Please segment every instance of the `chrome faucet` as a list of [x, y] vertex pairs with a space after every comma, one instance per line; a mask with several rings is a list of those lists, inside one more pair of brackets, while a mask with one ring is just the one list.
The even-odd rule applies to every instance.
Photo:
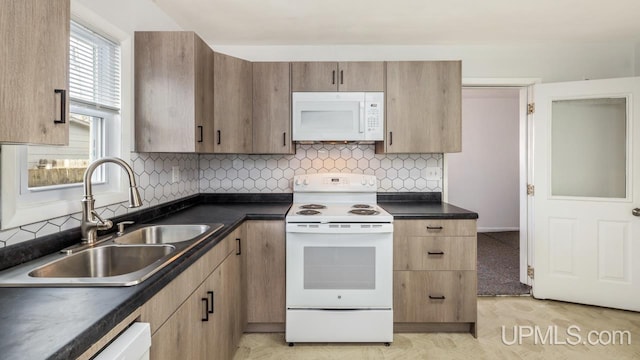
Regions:
[[92, 193], [91, 177], [97, 167], [105, 163], [111, 162], [121, 166], [127, 172], [129, 180], [129, 207], [133, 208], [142, 206], [141, 197], [135, 181], [133, 170], [126, 162], [119, 158], [115, 157], [106, 157], [97, 160], [89, 165], [84, 174], [84, 196], [82, 200], [82, 214], [81, 231], [83, 244], [95, 244], [97, 237], [97, 230], [109, 230], [113, 225], [112, 221], [102, 219], [97, 213], [94, 208], [95, 200]]

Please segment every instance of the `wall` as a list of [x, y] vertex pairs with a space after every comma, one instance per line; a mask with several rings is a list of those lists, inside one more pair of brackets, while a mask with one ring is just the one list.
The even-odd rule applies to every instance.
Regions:
[[462, 122], [462, 153], [447, 154], [446, 163], [448, 182], [448, 202], [479, 213], [478, 226], [479, 231], [498, 231], [519, 229], [519, 89], [463, 89]]
[[[100, 196], [96, 194], [96, 207], [100, 216], [109, 218], [199, 193], [198, 155], [192, 154], [138, 154], [132, 153], [131, 162], [141, 193], [143, 204], [142, 208], [131, 209], [127, 208], [127, 202], [106, 206], [100, 206]], [[80, 226], [81, 212], [72, 214], [61, 214], [61, 216], [49, 220], [0, 231], [0, 248], [9, 245], [47, 235], [57, 232]], [[180, 166], [180, 182], [171, 183], [172, 166]]]
[[635, 44], [635, 48], [634, 61], [635, 59], [634, 74], [636, 76], [640, 76], [640, 42], [639, 42]]
[[296, 155], [200, 155], [200, 191], [204, 193], [253, 192], [273, 193], [292, 192], [293, 174], [340, 172], [362, 173], [376, 175], [379, 182], [379, 191], [388, 192], [411, 191], [411, 192], [442, 191], [442, 180], [425, 180], [425, 169], [429, 167], [442, 168], [442, 154], [419, 154], [375, 155], [373, 145], [297, 145]]
[[[633, 76], [634, 66], [639, 60], [636, 54], [639, 50], [629, 43], [605, 43], [603, 44], [560, 44], [480, 46], [388, 46], [365, 45], [339, 46], [233, 46], [210, 44], [214, 50], [254, 61], [298, 61], [321, 60], [331, 61], [366, 60], [437, 60], [458, 59], [462, 60], [462, 74], [464, 78], [539, 78], [546, 82]], [[640, 71], [639, 66], [635, 65], [636, 71]]]

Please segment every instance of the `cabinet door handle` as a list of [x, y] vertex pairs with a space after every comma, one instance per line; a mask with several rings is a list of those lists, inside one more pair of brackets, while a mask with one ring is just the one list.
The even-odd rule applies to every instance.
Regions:
[[335, 84], [336, 71], [334, 69], [332, 72], [332, 84]]
[[236, 238], [237, 244], [237, 248], [236, 255], [241, 255], [241, 240], [240, 238]]
[[221, 130], [217, 130], [217, 145], [220, 145], [221, 143]]
[[57, 124], [62, 124], [66, 123], [66, 90], [64, 89], [54, 89], [54, 93], [56, 94], [60, 94], [60, 118], [59, 120], [55, 119], [54, 118], [54, 123]]
[[207, 291], [207, 294], [209, 298], [208, 303], [208, 307], [207, 312], [210, 313], [214, 313], [214, 291]]
[[428, 255], [432, 255], [436, 256], [435, 255], [439, 256], [444, 255], [444, 252], [442, 251], [428, 251], [427, 253]]
[[286, 132], [283, 132], [283, 146], [286, 146]]
[[343, 82], [343, 70], [340, 70], [340, 83], [342, 86]]
[[201, 319], [203, 321], [209, 321], [208, 303], [208, 299], [206, 298], [202, 298], [201, 300], [204, 306], [203, 309], [203, 315]]
[[198, 126], [199, 132], [199, 140], [196, 142], [202, 143], [203, 141], [203, 126]]
[[389, 132], [389, 145], [392, 145], [393, 143], [393, 133], [391, 132]]
[[443, 295], [429, 295], [429, 299], [436, 300], [445, 300], [445, 296]]
[[426, 226], [427, 230], [443, 230], [443, 227], [441, 226]]

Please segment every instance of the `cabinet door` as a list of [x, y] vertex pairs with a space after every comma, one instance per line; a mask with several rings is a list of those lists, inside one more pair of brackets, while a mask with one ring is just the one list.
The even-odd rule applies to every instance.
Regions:
[[253, 153], [262, 154], [292, 154], [291, 127], [291, 109], [290, 64], [286, 62], [266, 62], [262, 63], [253, 63]]
[[[0, 6], [0, 35], [2, 39], [0, 49], [0, 142], [63, 145], [68, 145], [68, 70], [70, 28], [70, 0], [3, 0]], [[55, 123], [54, 120], [65, 120], [65, 123]]]
[[247, 284], [246, 292], [247, 310], [247, 320], [249, 324], [256, 323], [284, 323], [285, 319], [285, 227], [284, 221], [249, 221], [246, 226], [246, 240], [243, 244], [245, 267], [245, 273]]
[[380, 92], [384, 91], [384, 62], [340, 62], [338, 65], [339, 70], [338, 77], [338, 87], [339, 91], [370, 91], [368, 92], [376, 91]]
[[461, 151], [461, 61], [430, 61], [428, 62], [388, 62], [386, 66], [386, 133], [385, 149], [386, 153], [436, 153], [457, 152]]
[[[206, 336], [210, 330], [213, 318], [207, 311], [207, 302], [202, 299], [206, 299], [206, 293], [204, 283], [188, 298], [158, 330], [152, 337], [150, 354], [150, 358], [154, 360], [195, 359], [208, 359], [207, 354], [207, 346], [210, 345]], [[208, 317], [208, 321], [202, 320]]]
[[194, 137], [197, 152], [202, 153], [210, 153], [214, 152], [216, 136], [214, 124], [214, 53], [208, 45], [198, 37], [195, 36], [195, 102], [195, 133]]
[[326, 91], [338, 91], [338, 70], [336, 62], [293, 62], [291, 65], [292, 87], [292, 91], [297, 92], [311, 92], [315, 91], [319, 92]]
[[196, 34], [192, 32], [135, 32], [135, 123], [136, 151], [143, 152], [195, 152], [195, 107], [195, 68], [194, 63]]
[[214, 53], [214, 119], [216, 135], [214, 148], [216, 153], [250, 153], [252, 146], [252, 68], [250, 62], [233, 57], [218, 53]]

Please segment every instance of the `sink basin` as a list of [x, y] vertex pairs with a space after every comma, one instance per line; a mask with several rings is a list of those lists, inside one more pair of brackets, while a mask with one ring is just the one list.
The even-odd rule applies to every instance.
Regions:
[[223, 224], [199, 224], [197, 225], [147, 225], [115, 238], [104, 238], [97, 244], [90, 247], [80, 244], [73, 247], [0, 272], [0, 287], [64, 287], [103, 286], [112, 287], [136, 285], [148, 278], [223, 227]]
[[[132, 231], [114, 239], [114, 242], [120, 244], [168, 244], [180, 242], [190, 241], [212, 229], [210, 225], [152, 225]], [[216, 230], [223, 226], [220, 223]]]
[[30, 272], [29, 276], [35, 277], [58, 278], [97, 278], [118, 276], [135, 272], [144, 268], [174, 251], [175, 247], [169, 245], [157, 246], [125, 246], [109, 245], [88, 249], [69, 256], [40, 267]]

